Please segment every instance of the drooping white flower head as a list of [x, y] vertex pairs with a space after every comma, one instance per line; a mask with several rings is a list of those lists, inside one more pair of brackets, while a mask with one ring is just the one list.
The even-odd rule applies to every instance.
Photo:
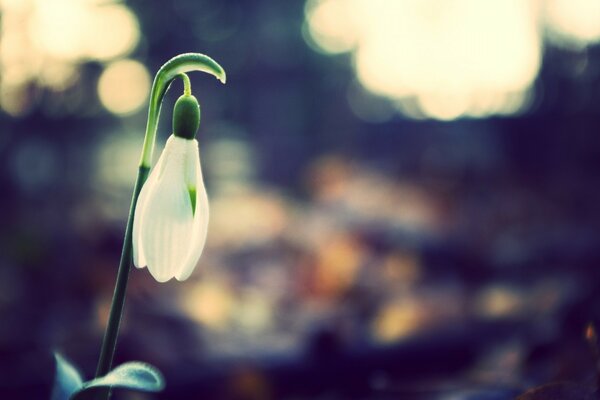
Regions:
[[138, 198], [133, 227], [133, 264], [138, 268], [146, 267], [157, 281], [164, 282], [174, 278], [180, 281], [187, 279], [194, 269], [203, 250], [207, 234], [209, 213], [208, 200], [203, 180], [200, 162], [198, 143], [195, 139], [188, 139], [172, 135], [168, 139], [162, 154], [143, 187]]

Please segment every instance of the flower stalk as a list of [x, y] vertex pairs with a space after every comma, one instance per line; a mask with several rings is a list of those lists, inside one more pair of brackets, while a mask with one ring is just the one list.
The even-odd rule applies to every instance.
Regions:
[[[191, 84], [186, 72], [197, 71], [202, 71], [213, 75], [224, 84], [226, 80], [226, 75], [222, 67], [208, 56], [197, 53], [185, 53], [171, 59], [160, 68], [154, 79], [150, 95], [148, 116], [143, 147], [130, 207], [112, 302], [95, 376], [100, 377], [106, 375], [111, 369], [114, 356], [120, 323], [123, 311], [129, 274], [132, 262], [132, 234], [136, 207], [141, 190], [149, 175], [155, 142], [160, 111], [163, 98], [171, 83], [178, 77], [182, 79], [184, 84], [184, 94], [191, 95]], [[101, 394], [102, 398], [109, 399], [111, 391], [107, 390]]]

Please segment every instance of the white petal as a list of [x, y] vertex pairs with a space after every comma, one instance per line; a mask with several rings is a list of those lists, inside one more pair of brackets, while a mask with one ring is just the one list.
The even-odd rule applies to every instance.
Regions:
[[134, 265], [138, 268], [142, 268], [147, 265], [145, 256], [141, 244], [141, 240], [140, 233], [143, 226], [144, 212], [147, 202], [148, 196], [159, 177], [164, 158], [164, 152], [160, 157], [143, 186], [137, 201], [132, 234], [133, 260]]
[[197, 143], [194, 139], [194, 145], [189, 147], [187, 161], [187, 173], [188, 185], [196, 189], [196, 204], [193, 222], [192, 233], [190, 239], [190, 246], [185, 260], [178, 270], [175, 276], [177, 280], [182, 281], [188, 278], [191, 274], [196, 266], [204, 248], [208, 229], [209, 211], [208, 199], [203, 179]]
[[185, 179], [185, 139], [171, 137], [168, 141], [162, 156], [164, 158], [156, 180], [148, 188], [141, 213], [139, 231], [137, 240], [140, 253], [146, 262], [150, 272], [157, 281], [163, 282], [173, 278], [189, 252], [190, 239], [193, 229], [193, 219], [192, 208]]

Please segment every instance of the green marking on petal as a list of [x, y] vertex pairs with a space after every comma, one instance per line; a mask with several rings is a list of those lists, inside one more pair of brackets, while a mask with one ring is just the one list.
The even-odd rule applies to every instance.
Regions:
[[191, 187], [187, 189], [190, 197], [192, 209], [192, 212], [193, 216], [195, 214], [196, 202], [196, 188], [192, 187]]

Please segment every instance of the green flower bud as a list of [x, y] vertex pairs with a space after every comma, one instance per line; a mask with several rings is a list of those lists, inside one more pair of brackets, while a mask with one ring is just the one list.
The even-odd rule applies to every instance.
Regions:
[[173, 123], [172, 123], [174, 135], [189, 140], [194, 139], [199, 126], [201, 113], [199, 104], [196, 98], [192, 95], [184, 94], [178, 98], [175, 104], [173, 112]]

